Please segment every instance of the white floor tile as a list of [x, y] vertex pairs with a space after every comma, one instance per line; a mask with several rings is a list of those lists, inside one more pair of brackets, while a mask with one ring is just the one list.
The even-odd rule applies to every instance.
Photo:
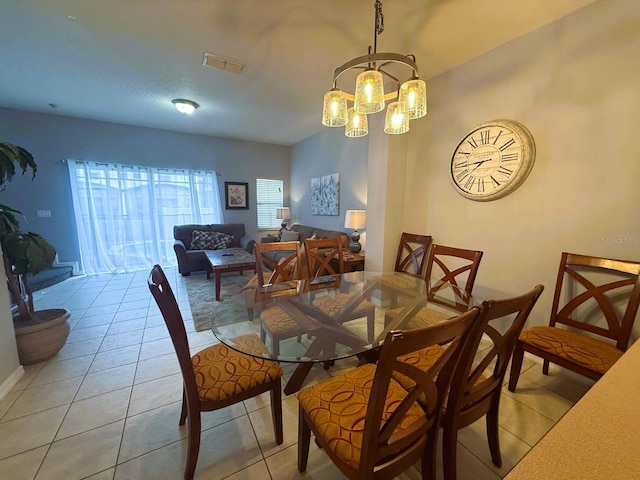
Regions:
[[181, 374], [175, 374], [169, 376], [143, 383], [134, 386], [128, 415], [134, 415], [162, 406], [182, 400], [182, 387], [183, 383]]
[[1, 420], [6, 421], [59, 406], [70, 404], [74, 398], [82, 381], [82, 377], [74, 377], [74, 378], [27, 389], [22, 392], [18, 399]]
[[51, 443], [67, 411], [68, 405], [55, 408], [6, 422], [0, 423], [0, 460], [4, 458]]
[[33, 480], [48, 450], [48, 445], [46, 445], [5, 459], [0, 461], [0, 477], [4, 480]]
[[124, 419], [126, 415], [131, 392], [131, 387], [126, 388], [91, 397], [87, 399], [74, 402], [69, 409], [65, 418], [55, 438], [57, 440], [81, 433]]
[[135, 331], [115, 334], [105, 336], [102, 344], [98, 352], [104, 352], [110, 350], [138, 344], [142, 341], [143, 330], [137, 330]]
[[58, 441], [53, 443], [43, 462], [40, 470], [35, 480], [78, 480], [110, 468], [115, 465], [124, 423], [124, 420]]
[[93, 373], [87, 374], [82, 383], [75, 399], [80, 400], [112, 391], [133, 385], [134, 375], [135, 377], [136, 364], [129, 364]]
[[135, 377], [134, 384], [138, 384], [181, 372], [176, 353], [169, 353], [171, 354], [164, 355], [141, 361], [138, 364]]
[[29, 383], [29, 387], [39, 386], [79, 376], [84, 376], [88, 370], [93, 358], [93, 354], [88, 356], [79, 357], [45, 365], [39, 371], [33, 380]]
[[140, 350], [140, 344], [126, 347], [123, 347], [99, 353], [95, 356], [94, 360], [89, 370], [89, 373], [93, 373], [115, 367], [137, 362]]

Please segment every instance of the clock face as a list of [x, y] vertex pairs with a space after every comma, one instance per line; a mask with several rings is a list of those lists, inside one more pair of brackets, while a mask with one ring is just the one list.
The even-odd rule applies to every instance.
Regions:
[[535, 155], [535, 145], [532, 137], [526, 128], [517, 122], [506, 120], [495, 120], [476, 127], [462, 139], [454, 151], [450, 166], [450, 177], [458, 193], [467, 198], [479, 201], [486, 201], [500, 198], [514, 191], [526, 178], [533, 166]]

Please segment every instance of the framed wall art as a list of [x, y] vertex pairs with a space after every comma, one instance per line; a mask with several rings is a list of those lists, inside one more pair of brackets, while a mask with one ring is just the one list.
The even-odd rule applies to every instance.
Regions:
[[314, 215], [331, 215], [335, 216], [339, 215], [339, 173], [334, 174], [311, 179], [311, 213]]
[[236, 182], [225, 182], [225, 209], [249, 209], [248, 200], [248, 183]]

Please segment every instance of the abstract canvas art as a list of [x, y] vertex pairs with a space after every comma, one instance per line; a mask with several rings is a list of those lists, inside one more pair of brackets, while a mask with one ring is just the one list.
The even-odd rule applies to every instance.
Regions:
[[314, 215], [339, 215], [339, 173], [334, 174], [311, 179], [311, 213]]

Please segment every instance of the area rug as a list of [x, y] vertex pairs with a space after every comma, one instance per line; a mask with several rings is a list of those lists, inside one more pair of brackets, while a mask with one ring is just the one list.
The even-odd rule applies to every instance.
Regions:
[[224, 300], [241, 293], [244, 285], [250, 280], [251, 276], [246, 273], [242, 276], [235, 272], [226, 275], [222, 275], [221, 279], [220, 302], [215, 300], [215, 281], [212, 274], [212, 278], [208, 280], [205, 275], [193, 274], [183, 278], [185, 284], [194, 324], [196, 331], [202, 331], [209, 330], [213, 312]]

